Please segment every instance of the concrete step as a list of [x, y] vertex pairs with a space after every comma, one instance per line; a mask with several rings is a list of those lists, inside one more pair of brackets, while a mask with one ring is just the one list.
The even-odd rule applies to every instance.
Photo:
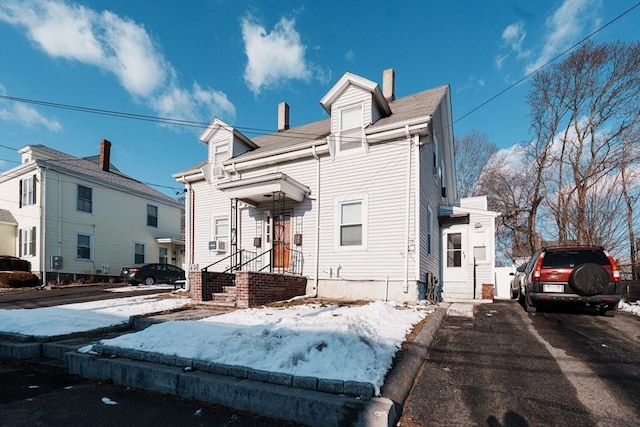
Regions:
[[216, 302], [236, 302], [237, 298], [236, 294], [234, 293], [213, 293], [213, 301]]
[[223, 293], [234, 294], [235, 296], [236, 292], [236, 286], [223, 286]]

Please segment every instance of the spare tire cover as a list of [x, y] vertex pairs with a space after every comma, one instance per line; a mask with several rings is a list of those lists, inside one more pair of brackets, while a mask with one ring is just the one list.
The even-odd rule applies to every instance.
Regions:
[[601, 266], [594, 263], [587, 263], [576, 266], [573, 270], [569, 278], [569, 284], [574, 291], [578, 294], [587, 296], [601, 294], [609, 283], [609, 273]]

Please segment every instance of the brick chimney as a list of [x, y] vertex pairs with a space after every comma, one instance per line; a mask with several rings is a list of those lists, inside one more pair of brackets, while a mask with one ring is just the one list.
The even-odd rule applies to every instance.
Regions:
[[99, 163], [103, 171], [109, 172], [110, 168], [110, 156], [111, 142], [105, 139], [103, 139], [100, 144], [100, 152]]
[[283, 131], [289, 129], [289, 106], [286, 102], [282, 102], [278, 104], [278, 131]]
[[384, 97], [389, 101], [393, 101], [395, 98], [395, 73], [393, 68], [391, 68], [383, 71], [383, 86], [382, 88]]

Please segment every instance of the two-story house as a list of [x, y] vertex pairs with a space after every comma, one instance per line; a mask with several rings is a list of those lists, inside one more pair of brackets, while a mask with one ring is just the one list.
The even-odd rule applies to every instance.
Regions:
[[[323, 297], [350, 299], [412, 301], [425, 298], [427, 292], [446, 294], [446, 276], [451, 277], [456, 288], [450, 295], [459, 298], [472, 298], [474, 290], [460, 283], [468, 275], [456, 274], [458, 268], [469, 271], [470, 253], [476, 246], [487, 248], [482, 262], [493, 265], [493, 219], [483, 223], [485, 233], [444, 234], [450, 227], [470, 226], [469, 216], [481, 209], [460, 207], [456, 200], [452, 119], [450, 89], [446, 85], [396, 99], [394, 70], [384, 71], [382, 89], [377, 83], [350, 73], [345, 73], [320, 101], [329, 118], [293, 128], [289, 128], [289, 107], [285, 102], [278, 105], [278, 132], [251, 138], [216, 117], [199, 138], [208, 146], [208, 159], [173, 176], [186, 187], [186, 264], [192, 266], [188, 281], [200, 287], [191, 293], [194, 299], [211, 299], [211, 288], [197, 281], [200, 273], [215, 271], [231, 273], [250, 270], [306, 277], [306, 294]], [[492, 272], [488, 270], [479, 283], [493, 282]], [[487, 240], [481, 245], [470, 241], [480, 236]]]
[[119, 276], [121, 267], [150, 262], [165, 262], [182, 266], [184, 254], [184, 238], [180, 229], [183, 204], [122, 173], [110, 163], [111, 143], [103, 139], [98, 156], [80, 158], [40, 145], [28, 145], [19, 150], [22, 157], [22, 163], [0, 175], [0, 238], [2, 251], [31, 262], [33, 272], [40, 276], [44, 283], [61, 281], [102, 280]]

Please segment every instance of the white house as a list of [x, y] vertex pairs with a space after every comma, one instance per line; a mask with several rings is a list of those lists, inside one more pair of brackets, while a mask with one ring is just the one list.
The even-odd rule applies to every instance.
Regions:
[[[306, 277], [306, 294], [330, 298], [413, 301], [438, 293], [438, 284], [446, 297], [449, 284], [456, 290], [451, 297], [473, 297], [472, 281], [464, 293], [462, 282], [469, 279], [469, 275], [458, 274], [446, 262], [447, 256], [458, 257], [468, 272], [472, 258], [465, 253], [453, 254], [443, 242], [474, 250], [485, 247], [484, 258], [476, 258], [480, 275], [493, 263], [493, 216], [475, 218], [484, 209], [471, 199], [469, 207], [456, 205], [452, 118], [449, 86], [441, 86], [398, 99], [394, 95], [395, 75], [392, 69], [384, 71], [382, 89], [374, 82], [350, 73], [345, 73], [320, 101], [330, 118], [293, 128], [289, 128], [289, 107], [285, 102], [278, 105], [278, 132], [251, 138], [216, 117], [199, 138], [208, 146], [208, 159], [174, 176], [186, 190], [186, 262], [192, 269], [188, 282], [199, 281], [199, 272], [222, 272], [261, 271]], [[456, 243], [452, 231], [465, 222], [481, 222], [483, 233], [461, 232], [462, 242]], [[191, 294], [193, 298], [212, 299], [205, 285], [198, 282], [199, 289]]]
[[175, 200], [122, 173], [110, 164], [111, 143], [103, 139], [99, 156], [80, 158], [40, 145], [28, 145], [19, 150], [22, 156], [22, 163], [0, 175], [0, 249], [10, 255], [18, 256], [31, 262], [33, 272], [39, 275], [44, 282], [83, 280], [119, 276], [121, 267], [139, 263], [166, 262], [180, 266], [183, 262], [184, 239], [181, 235], [182, 204]]

